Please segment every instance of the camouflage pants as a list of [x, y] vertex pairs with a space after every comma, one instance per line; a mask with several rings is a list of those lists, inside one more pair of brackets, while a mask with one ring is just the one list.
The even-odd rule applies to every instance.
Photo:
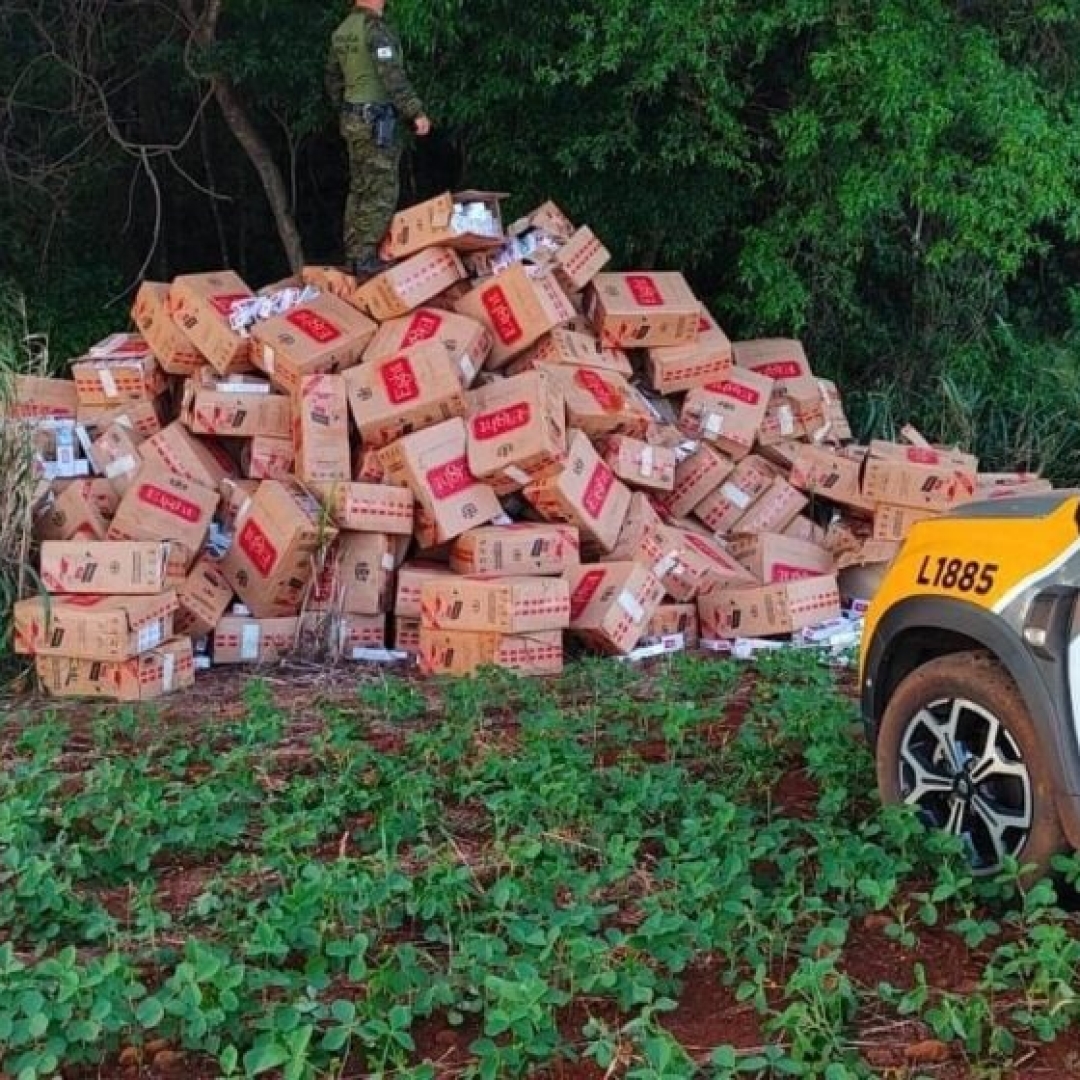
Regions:
[[382, 150], [376, 147], [370, 126], [361, 117], [343, 116], [341, 120], [341, 133], [348, 151], [350, 176], [350, 185], [345, 209], [343, 234], [346, 259], [363, 260], [375, 254], [377, 246], [386, 232], [397, 205], [399, 194], [399, 166], [402, 145], [397, 140], [390, 149]]

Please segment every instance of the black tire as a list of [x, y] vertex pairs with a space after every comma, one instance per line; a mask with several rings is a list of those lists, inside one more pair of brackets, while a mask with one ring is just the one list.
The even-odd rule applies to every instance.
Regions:
[[1016, 684], [991, 655], [984, 652], [962, 652], [930, 660], [903, 679], [891, 697], [880, 724], [876, 755], [879, 793], [886, 803], [912, 802], [929, 826], [947, 829], [963, 838], [975, 874], [989, 875], [1000, 869], [1003, 854], [1014, 855], [1022, 866], [1032, 865], [1036, 875], [1047, 872], [1051, 858], [1067, 846], [1053, 798], [1053, 772]]

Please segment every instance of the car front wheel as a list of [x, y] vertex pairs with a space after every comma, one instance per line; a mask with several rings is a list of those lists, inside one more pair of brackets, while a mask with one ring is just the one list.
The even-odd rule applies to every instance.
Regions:
[[1051, 769], [1021, 695], [1009, 675], [988, 653], [966, 652], [937, 658], [919, 667], [902, 680], [888, 704], [880, 724], [877, 747], [877, 779], [883, 801], [912, 804], [929, 827], [945, 830], [961, 838], [976, 875], [995, 874], [1008, 856], [1042, 874], [1065, 842], [1054, 803]]

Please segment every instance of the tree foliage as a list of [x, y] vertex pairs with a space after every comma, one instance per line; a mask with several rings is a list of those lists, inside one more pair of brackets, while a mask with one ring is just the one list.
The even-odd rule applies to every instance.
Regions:
[[[1080, 303], [1073, 286], [1080, 229], [1080, 9], [1059, 0], [740, 0], [550, 0], [528, 7], [506, 0], [397, 0], [389, 6], [406, 39], [408, 63], [440, 130], [406, 156], [406, 197], [413, 200], [457, 183], [510, 190], [514, 213], [550, 196], [604, 237], [623, 265], [683, 268], [732, 335], [800, 334], [818, 366], [841, 379], [868, 418], [908, 410], [936, 434], [957, 437], [975, 407], [985, 430], [1035, 423], [1024, 457], [1055, 457], [1060, 472], [1074, 469], [1079, 441], [1056, 429], [1051, 443], [1031, 411], [1047, 399], [1075, 402], [1074, 348]], [[11, 0], [0, 14], [0, 98], [8, 123], [0, 135], [0, 234], [9, 270], [49, 302], [78, 274], [83, 297], [90, 266], [114, 293], [132, 279], [151, 250], [150, 270], [160, 276], [228, 261], [259, 284], [286, 271], [282, 249], [254, 170], [205, 98], [200, 76], [217, 72], [230, 79], [281, 170], [308, 258], [335, 258], [345, 176], [333, 119], [320, 91], [326, 38], [347, 5], [299, 0], [225, 0], [214, 47], [193, 52], [178, 0]], [[1007, 434], [991, 456], [1008, 457]]]

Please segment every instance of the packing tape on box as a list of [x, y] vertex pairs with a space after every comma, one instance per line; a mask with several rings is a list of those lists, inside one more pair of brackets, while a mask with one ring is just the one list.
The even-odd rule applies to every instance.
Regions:
[[646, 446], [641, 453], [640, 466], [640, 473], [642, 477], [647, 479], [653, 477], [655, 458], [654, 451], [651, 446]]
[[459, 368], [467, 384], [472, 382], [477, 373], [477, 368], [468, 353], [464, 353], [459, 360]]
[[748, 508], [753, 500], [750, 495], [733, 483], [726, 483], [719, 488], [721, 493], [726, 500], [739, 509], [744, 509]]
[[531, 479], [529, 475], [521, 469], [515, 466], [507, 466], [503, 471], [504, 476], [511, 481], [517, 484], [525, 485], [529, 483]]
[[244, 625], [241, 632], [241, 660], [257, 660], [260, 652], [262, 629], [258, 623], [252, 622]]
[[124, 474], [135, 471], [138, 464], [134, 455], [129, 454], [108, 464], [104, 470], [104, 474], [107, 479], [113, 479]]
[[137, 634], [137, 652], [141, 654], [154, 648], [164, 640], [165, 620], [159, 619], [139, 630]]
[[721, 434], [723, 427], [723, 416], [716, 413], [708, 413], [704, 418], [703, 428], [706, 433], [713, 436], [717, 436]]
[[106, 367], [103, 366], [97, 369], [98, 377], [104, 393], [107, 398], [114, 399], [120, 396], [116, 383], [111, 371]]
[[782, 436], [789, 436], [793, 434], [795, 430], [794, 416], [790, 406], [783, 405], [778, 408], [777, 412], [780, 432]]
[[175, 658], [174, 654], [170, 652], [165, 654], [162, 659], [162, 686], [165, 693], [171, 692], [174, 686], [175, 666]]
[[617, 602], [634, 623], [641, 623], [645, 615], [645, 610], [635, 596], [627, 589], [623, 589], [619, 595]]
[[264, 344], [262, 350], [262, 362], [264, 370], [269, 374], [273, 375], [275, 371], [275, 350], [270, 346]]
[[396, 561], [394, 555], [388, 552], [383, 554], [381, 561], [382, 568], [387, 571], [393, 571], [396, 565]]

